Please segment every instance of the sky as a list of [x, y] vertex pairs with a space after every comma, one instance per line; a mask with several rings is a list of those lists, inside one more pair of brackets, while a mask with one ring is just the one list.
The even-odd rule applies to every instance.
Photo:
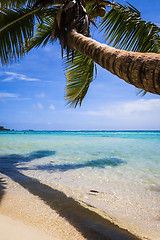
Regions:
[[[145, 96], [137, 95], [138, 90], [133, 86], [126, 83], [121, 79], [98, 66], [97, 67], [98, 71], [97, 78], [91, 84], [87, 95], [83, 101], [82, 106], [75, 109], [68, 106], [64, 97], [66, 80], [64, 72], [64, 64], [62, 59], [60, 47], [58, 43], [48, 45], [44, 48], [39, 48], [31, 51], [23, 58], [17, 62], [5, 67], [0, 67], [0, 125], [10, 129], [21, 130], [27, 129], [40, 130], [160, 130], [160, 96], [148, 92]], [[130, 0], [129, 2], [140, 11], [144, 20], [154, 22], [158, 25], [160, 24], [160, 4], [159, 0]], [[98, 33], [94, 31], [93, 37], [101, 42], [101, 37]], [[124, 3], [123, 0], [118, 2]]]

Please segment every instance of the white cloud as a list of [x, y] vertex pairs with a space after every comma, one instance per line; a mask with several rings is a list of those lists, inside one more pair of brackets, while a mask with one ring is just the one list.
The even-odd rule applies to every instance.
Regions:
[[126, 102], [119, 102], [113, 103], [99, 109], [98, 109], [91, 111], [86, 112], [82, 113], [85, 114], [89, 116], [93, 119], [94, 124], [98, 123], [98, 127], [99, 125], [101, 129], [160, 129], [160, 99], [149, 99], [147, 100], [141, 99], [138, 100]]
[[0, 92], [0, 98], [18, 98], [18, 95], [13, 93]]
[[37, 103], [37, 106], [39, 109], [43, 109], [43, 105], [41, 103]]
[[52, 104], [48, 107], [52, 110], [55, 110], [55, 106]]
[[35, 95], [37, 96], [35, 97], [40, 98], [45, 98], [45, 94], [44, 93], [40, 93]]
[[33, 108], [35, 109], [39, 108], [37, 109], [43, 109], [43, 105], [41, 103], [37, 103], [33, 105]]
[[96, 111], [89, 111], [84, 114], [98, 116], [105, 116], [111, 118], [116, 118], [121, 117], [121, 118], [137, 116], [152, 114], [158, 114], [160, 117], [160, 99], [151, 99], [147, 100], [141, 99], [139, 100], [127, 102], [119, 102], [111, 104]]
[[25, 81], [31, 82], [34, 81], [41, 81], [39, 79], [35, 78], [31, 78], [26, 76], [26, 75], [14, 73], [15, 72], [5, 72], [4, 74], [8, 76], [8, 77], [5, 78], [1, 81], [4, 82], [8, 82], [16, 80], [14, 79]]

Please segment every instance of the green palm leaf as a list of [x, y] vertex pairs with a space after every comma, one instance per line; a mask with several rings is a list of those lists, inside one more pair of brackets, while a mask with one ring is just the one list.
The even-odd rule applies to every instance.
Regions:
[[93, 61], [87, 57], [77, 52], [73, 60], [71, 54], [68, 59], [65, 59], [66, 68], [65, 66], [66, 75], [67, 79], [66, 92], [65, 98], [67, 99], [67, 102], [75, 107], [79, 104], [81, 106], [82, 101], [84, 98], [88, 90], [90, 84], [93, 80], [94, 76], [94, 72], [96, 72], [96, 67]]
[[37, 1], [33, 0], [8, 0], [10, 1], [5, 0], [1, 0], [0, 3], [0, 8], [11, 8], [9, 9], [14, 8], [24, 7], [24, 6], [33, 4]]
[[17, 10], [12, 10], [8, 9], [1, 11], [0, 12], [0, 40], [1, 38], [0, 50], [1, 64], [6, 64], [18, 59], [24, 54], [24, 42], [31, 38], [33, 36], [34, 30], [35, 20], [35, 16], [39, 19], [38, 13], [35, 12], [38, 10], [32, 10], [32, 9], [28, 7], [29, 8], [20, 8]]
[[35, 32], [35, 34], [31, 39], [26, 42], [25, 50], [28, 52], [29, 51], [33, 48], [37, 48], [41, 46], [44, 47], [49, 42], [53, 42], [52, 33], [54, 27], [55, 21], [55, 16], [57, 12], [57, 8], [53, 9], [52, 10], [52, 16], [50, 17], [44, 17], [42, 22], [37, 24], [37, 28]]
[[160, 51], [160, 38], [159, 34], [160, 32], [160, 28], [153, 23], [144, 21], [140, 16], [140, 12], [130, 4], [126, 6], [122, 6], [122, 5], [117, 3], [112, 6], [112, 8], [105, 16], [101, 25], [101, 30], [105, 30], [105, 37], [108, 44], [112, 44], [114, 47], [130, 51], [148, 52], [152, 52], [159, 53]]
[[54, 0], [11, 0], [9, 1], [5, 0], [1, 0], [0, 5], [0, 9], [15, 9], [28, 6], [29, 7], [35, 7], [39, 6], [44, 7], [55, 5], [62, 5], [62, 2], [64, 1]]

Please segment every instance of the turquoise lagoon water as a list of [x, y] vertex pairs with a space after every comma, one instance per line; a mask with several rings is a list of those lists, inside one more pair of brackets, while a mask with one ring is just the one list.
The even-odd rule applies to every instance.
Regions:
[[38, 180], [62, 191], [67, 195], [96, 208], [107, 214], [112, 219], [116, 220], [122, 224], [128, 222], [131, 227], [136, 224], [139, 229], [147, 229], [147, 231], [159, 231], [160, 227], [160, 131], [89, 131], [69, 132], [61, 131], [51, 132], [43, 131], [41, 132], [29, 131], [0, 132], [0, 172], [16, 181], [16, 176], [24, 175]]

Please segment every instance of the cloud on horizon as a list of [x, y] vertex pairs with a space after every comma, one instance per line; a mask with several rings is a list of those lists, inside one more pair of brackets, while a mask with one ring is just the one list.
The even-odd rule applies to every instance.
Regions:
[[130, 117], [144, 115], [153, 113], [160, 116], [160, 99], [151, 99], [147, 100], [142, 99], [133, 101], [125, 102], [118, 102], [114, 103], [95, 111], [89, 111], [84, 113], [88, 115], [99, 116], [105, 116], [111, 118], [120, 117], [124, 118], [125, 117]]
[[87, 115], [91, 117], [97, 122], [101, 123], [102, 129], [104, 125], [105, 127], [106, 128], [111, 127], [109, 128], [126, 129], [160, 129], [160, 99], [141, 99], [132, 101], [124, 102], [116, 102], [109, 104], [106, 106], [92, 111], [82, 112], [80, 113]]

